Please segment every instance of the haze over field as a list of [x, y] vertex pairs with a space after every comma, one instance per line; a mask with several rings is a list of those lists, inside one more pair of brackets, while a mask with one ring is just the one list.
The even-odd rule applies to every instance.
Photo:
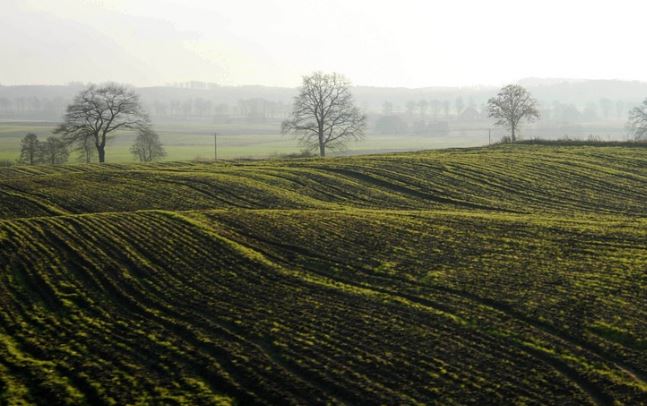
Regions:
[[643, 1], [623, 0], [613, 2], [548, 0], [540, 2], [499, 0], [485, 2], [461, 0], [448, 2], [408, 0], [398, 2], [283, 0], [254, 1], [166, 0], [4, 0], [0, 17], [0, 46], [3, 50], [0, 78], [1, 84], [63, 84], [69, 82], [101, 82], [109, 80], [141, 86], [149, 86], [194, 80], [230, 85], [298, 86], [302, 75], [317, 70], [343, 72], [357, 85], [414, 87], [487, 85], [498, 86], [527, 77], [549, 77], [587, 79], [647, 80], [646, 59], [643, 49], [643, 21], [647, 6]]
[[[498, 0], [485, 2], [463, 0], [448, 2], [405, 0], [396, 5], [369, 1], [256, 1], [216, 2], [205, 0], [62, 0], [54, 2], [5, 0], [0, 15], [0, 46], [3, 50], [3, 62], [0, 66], [0, 162], [14, 162], [19, 154], [19, 140], [30, 131], [44, 139], [52, 134], [73, 98], [86, 84], [114, 82], [136, 87], [143, 106], [167, 151], [166, 160], [211, 159], [214, 131], [221, 134], [221, 157], [264, 157], [301, 151], [302, 146], [281, 134], [281, 122], [288, 117], [303, 77], [316, 71], [341, 73], [350, 80], [354, 102], [367, 119], [364, 143], [347, 143], [345, 152], [351, 154], [484, 145], [501, 139], [508, 130], [494, 126], [486, 104], [502, 86], [513, 83], [526, 87], [537, 101], [540, 120], [520, 126], [520, 138], [560, 138], [622, 140], [634, 138], [627, 130], [628, 113], [647, 96], [647, 72], [642, 47], [641, 17], [647, 9], [640, 1], [621, 0], [612, 4], [571, 1], [519, 2]], [[129, 148], [136, 134], [130, 130], [109, 140], [111, 161], [123, 162], [132, 160]]]

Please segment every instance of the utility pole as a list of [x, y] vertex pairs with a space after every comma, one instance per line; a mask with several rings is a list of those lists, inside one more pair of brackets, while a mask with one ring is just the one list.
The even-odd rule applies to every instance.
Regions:
[[217, 132], [214, 132], [214, 161], [217, 161]]

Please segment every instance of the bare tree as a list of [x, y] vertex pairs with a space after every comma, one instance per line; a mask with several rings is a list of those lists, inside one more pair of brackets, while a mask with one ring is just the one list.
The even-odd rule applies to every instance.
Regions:
[[594, 102], [587, 102], [583, 110], [583, 118], [588, 121], [595, 121], [599, 119], [598, 110], [598, 105]]
[[455, 107], [457, 118], [462, 113], [465, 107], [463, 99], [461, 96], [460, 96], [455, 99]]
[[444, 113], [445, 119], [449, 118], [450, 110], [450, 101], [448, 100], [443, 100], [442, 104], [442, 108]]
[[327, 74], [316, 72], [309, 76], [305, 76], [298, 95], [294, 101], [293, 110], [289, 118], [282, 123], [282, 134], [294, 134], [304, 147], [313, 150], [318, 148], [321, 157], [325, 157], [326, 149], [342, 148], [348, 140], [358, 140], [363, 138], [366, 125], [366, 118], [354, 104], [350, 89], [350, 82], [341, 75], [335, 73]]
[[148, 126], [149, 120], [140, 103], [138, 95], [127, 87], [114, 84], [109, 84], [99, 87], [92, 85], [81, 91], [67, 108], [63, 123], [54, 132], [61, 133], [65, 142], [80, 145], [85, 143], [89, 136], [93, 140], [97, 151], [99, 162], [105, 162], [105, 148], [107, 140], [118, 130], [137, 129]]
[[616, 116], [619, 118], [623, 116], [624, 114], [625, 109], [625, 105], [624, 101], [621, 100], [617, 100], [616, 103]]
[[415, 101], [409, 100], [405, 105], [406, 111], [408, 116], [411, 117], [416, 108], [416, 104], [417, 105]]
[[526, 89], [518, 85], [508, 85], [500, 90], [497, 96], [488, 100], [488, 107], [489, 117], [497, 119], [496, 125], [504, 126], [510, 129], [511, 133], [511, 140], [516, 142], [516, 132], [522, 119], [524, 119], [530, 122], [540, 118], [540, 114], [537, 108], [537, 102]]
[[419, 107], [420, 116], [424, 118], [425, 116], [426, 118], [427, 111], [430, 105], [428, 101], [424, 99], [422, 99], [417, 102], [418, 109]]
[[134, 144], [130, 148], [131, 153], [141, 162], [149, 162], [164, 157], [166, 153], [162, 145], [156, 132], [149, 128], [141, 128], [139, 132]]
[[636, 140], [647, 140], [647, 99], [645, 99], [641, 105], [637, 106], [630, 110], [629, 115], [628, 127], [630, 132], [631, 132]]
[[40, 143], [36, 134], [32, 133], [28, 133], [23, 138], [21, 142], [20, 162], [28, 164], [33, 165], [39, 162]]
[[50, 164], [61, 164], [67, 162], [69, 156], [69, 152], [66, 144], [61, 138], [50, 136], [40, 146], [40, 153], [42, 162]]
[[436, 99], [432, 99], [429, 103], [429, 105], [431, 109], [433, 120], [436, 121], [438, 120], [438, 116], [442, 106], [441, 101], [440, 101]]
[[599, 101], [600, 106], [603, 116], [605, 119], [609, 119], [611, 112], [613, 108], [613, 101], [607, 98], [601, 98]]
[[386, 101], [383, 103], [382, 110], [382, 114], [386, 116], [388, 116], [392, 115], [394, 110], [393, 103], [389, 102], [390, 101]]

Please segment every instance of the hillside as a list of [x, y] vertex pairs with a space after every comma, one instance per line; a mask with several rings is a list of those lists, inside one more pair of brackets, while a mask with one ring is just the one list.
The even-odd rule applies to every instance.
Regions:
[[117, 212], [152, 209], [181, 210], [216, 208], [378, 208], [411, 209], [450, 208], [526, 213], [549, 212], [564, 215], [572, 213], [598, 213], [646, 216], [645, 196], [647, 147], [561, 147], [521, 145], [515, 147], [477, 148], [316, 160], [227, 162], [223, 163], [165, 163], [142, 165], [109, 164], [105, 165], [21, 166], [0, 169], [0, 182], [3, 198], [0, 202], [0, 218], [27, 217], [104, 212]]
[[349, 403], [354, 404], [647, 404], [647, 148], [520, 145], [318, 160], [228, 162], [215, 164], [89, 165], [14, 167], [0, 171], [0, 403], [109, 404]]

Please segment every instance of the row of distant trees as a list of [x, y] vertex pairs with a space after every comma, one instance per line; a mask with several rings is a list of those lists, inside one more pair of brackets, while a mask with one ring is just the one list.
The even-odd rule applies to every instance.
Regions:
[[[50, 136], [44, 141], [40, 141], [35, 133], [28, 133], [21, 141], [21, 146], [19, 162], [25, 164], [31, 165], [44, 164], [62, 164], [68, 161], [70, 154], [70, 149], [78, 151], [80, 159], [87, 163], [93, 162], [97, 154], [91, 138], [86, 138], [83, 143], [76, 144], [65, 141], [62, 137]], [[148, 128], [143, 128], [138, 134], [130, 150], [134, 157], [141, 162], [150, 162], [166, 156], [165, 150], [160, 141], [157, 133]]]
[[[142, 162], [152, 161], [166, 154], [136, 93], [132, 89], [114, 84], [102, 86], [91, 85], [81, 91], [67, 108], [63, 122], [55, 131], [61, 138], [49, 137], [42, 147], [33, 133], [23, 139], [21, 158], [23, 162], [32, 163], [40, 162], [58, 163], [62, 160], [67, 160], [69, 146], [84, 152], [88, 163], [95, 151], [99, 162], [105, 162], [107, 141], [118, 131], [133, 130], [139, 134], [130, 151]], [[320, 156], [325, 156], [327, 150], [344, 148], [347, 141], [364, 139], [366, 127], [366, 115], [356, 106], [350, 90], [350, 82], [343, 76], [335, 73], [329, 74], [317, 72], [305, 77], [293, 104], [291, 115], [281, 123], [281, 133], [293, 135], [303, 147], [309, 150], [317, 150]], [[538, 103], [524, 87], [517, 85], [507, 85], [487, 102], [488, 116], [496, 120], [495, 124], [507, 128], [510, 132], [510, 140], [514, 142], [522, 122], [533, 122], [541, 117]], [[647, 98], [641, 105], [631, 110], [628, 125], [637, 140], [647, 139]]]
[[[200, 96], [186, 99], [154, 100], [148, 106], [153, 116], [175, 119], [200, 118], [214, 118], [226, 119], [239, 118], [249, 122], [259, 122], [287, 118], [292, 108], [287, 103], [259, 98], [240, 99], [235, 104], [219, 103]], [[480, 118], [487, 118], [487, 107], [485, 103], [477, 104], [472, 97], [466, 101], [462, 96], [452, 100], [428, 99], [411, 100], [401, 105], [388, 101], [384, 102], [380, 113], [385, 116], [394, 115], [403, 115], [409, 119], [428, 119], [439, 120], [462, 119], [461, 115], [467, 111], [476, 112]], [[607, 120], [625, 117], [627, 104], [622, 100], [614, 101], [605, 97], [596, 102], [592, 101], [580, 106], [570, 103], [563, 103], [556, 101], [541, 107], [542, 115], [549, 120], [574, 122], [581, 121], [596, 121], [602, 119]], [[55, 117], [64, 112], [67, 104], [63, 98], [39, 98], [34, 96], [13, 98], [0, 97], [0, 114], [7, 116], [32, 117]]]
[[64, 109], [66, 104], [64, 99], [62, 97], [48, 98], [41, 98], [33, 96], [34, 97], [16, 97], [12, 98], [6, 97], [0, 97], [0, 112], [6, 115], [13, 114], [38, 113], [42, 115], [50, 116], [54, 114], [58, 114]]
[[[427, 99], [411, 100], [404, 104], [404, 108], [388, 101], [384, 102], [381, 112], [383, 116], [399, 115], [403, 114], [408, 118], [431, 118], [435, 120], [443, 119], [447, 120], [451, 118], [460, 119], [462, 114], [468, 111], [476, 112], [479, 118], [488, 118], [487, 103], [477, 104], [471, 97], [466, 104], [462, 96], [452, 100]], [[548, 119], [559, 121], [576, 121], [585, 120], [594, 121], [602, 118], [606, 120], [624, 117], [626, 113], [626, 103], [621, 100], [614, 101], [608, 98], [602, 98], [596, 102], [591, 101], [580, 107], [572, 103], [563, 103], [556, 100], [549, 105], [541, 106], [542, 116]]]
[[[290, 105], [279, 101], [273, 101], [262, 98], [248, 98], [238, 100], [235, 104], [219, 103], [203, 97], [193, 97], [184, 99], [156, 100], [150, 102], [148, 106], [150, 113], [157, 117], [176, 119], [201, 118], [224, 118], [228, 119], [239, 118], [251, 122], [260, 122], [268, 120], [285, 118], [290, 113]], [[53, 118], [64, 112], [68, 103], [62, 97], [52, 98], [41, 98], [35, 96], [31, 97], [18, 97], [14, 98], [0, 97], [0, 115], [11, 117]]]
[[290, 105], [279, 101], [273, 101], [262, 98], [251, 98], [238, 100], [236, 104], [216, 103], [208, 99], [199, 97], [182, 100], [174, 99], [168, 101], [156, 100], [150, 106], [152, 114], [158, 117], [177, 118], [231, 118], [238, 117], [251, 122], [256, 122], [274, 119], [281, 119], [286, 117], [290, 111]]
[[29, 133], [21, 140], [21, 145], [20, 162], [32, 165], [39, 164], [57, 164], [64, 163], [68, 160], [69, 152], [67, 146], [60, 138], [51, 136], [44, 141], [40, 141], [35, 133]]

